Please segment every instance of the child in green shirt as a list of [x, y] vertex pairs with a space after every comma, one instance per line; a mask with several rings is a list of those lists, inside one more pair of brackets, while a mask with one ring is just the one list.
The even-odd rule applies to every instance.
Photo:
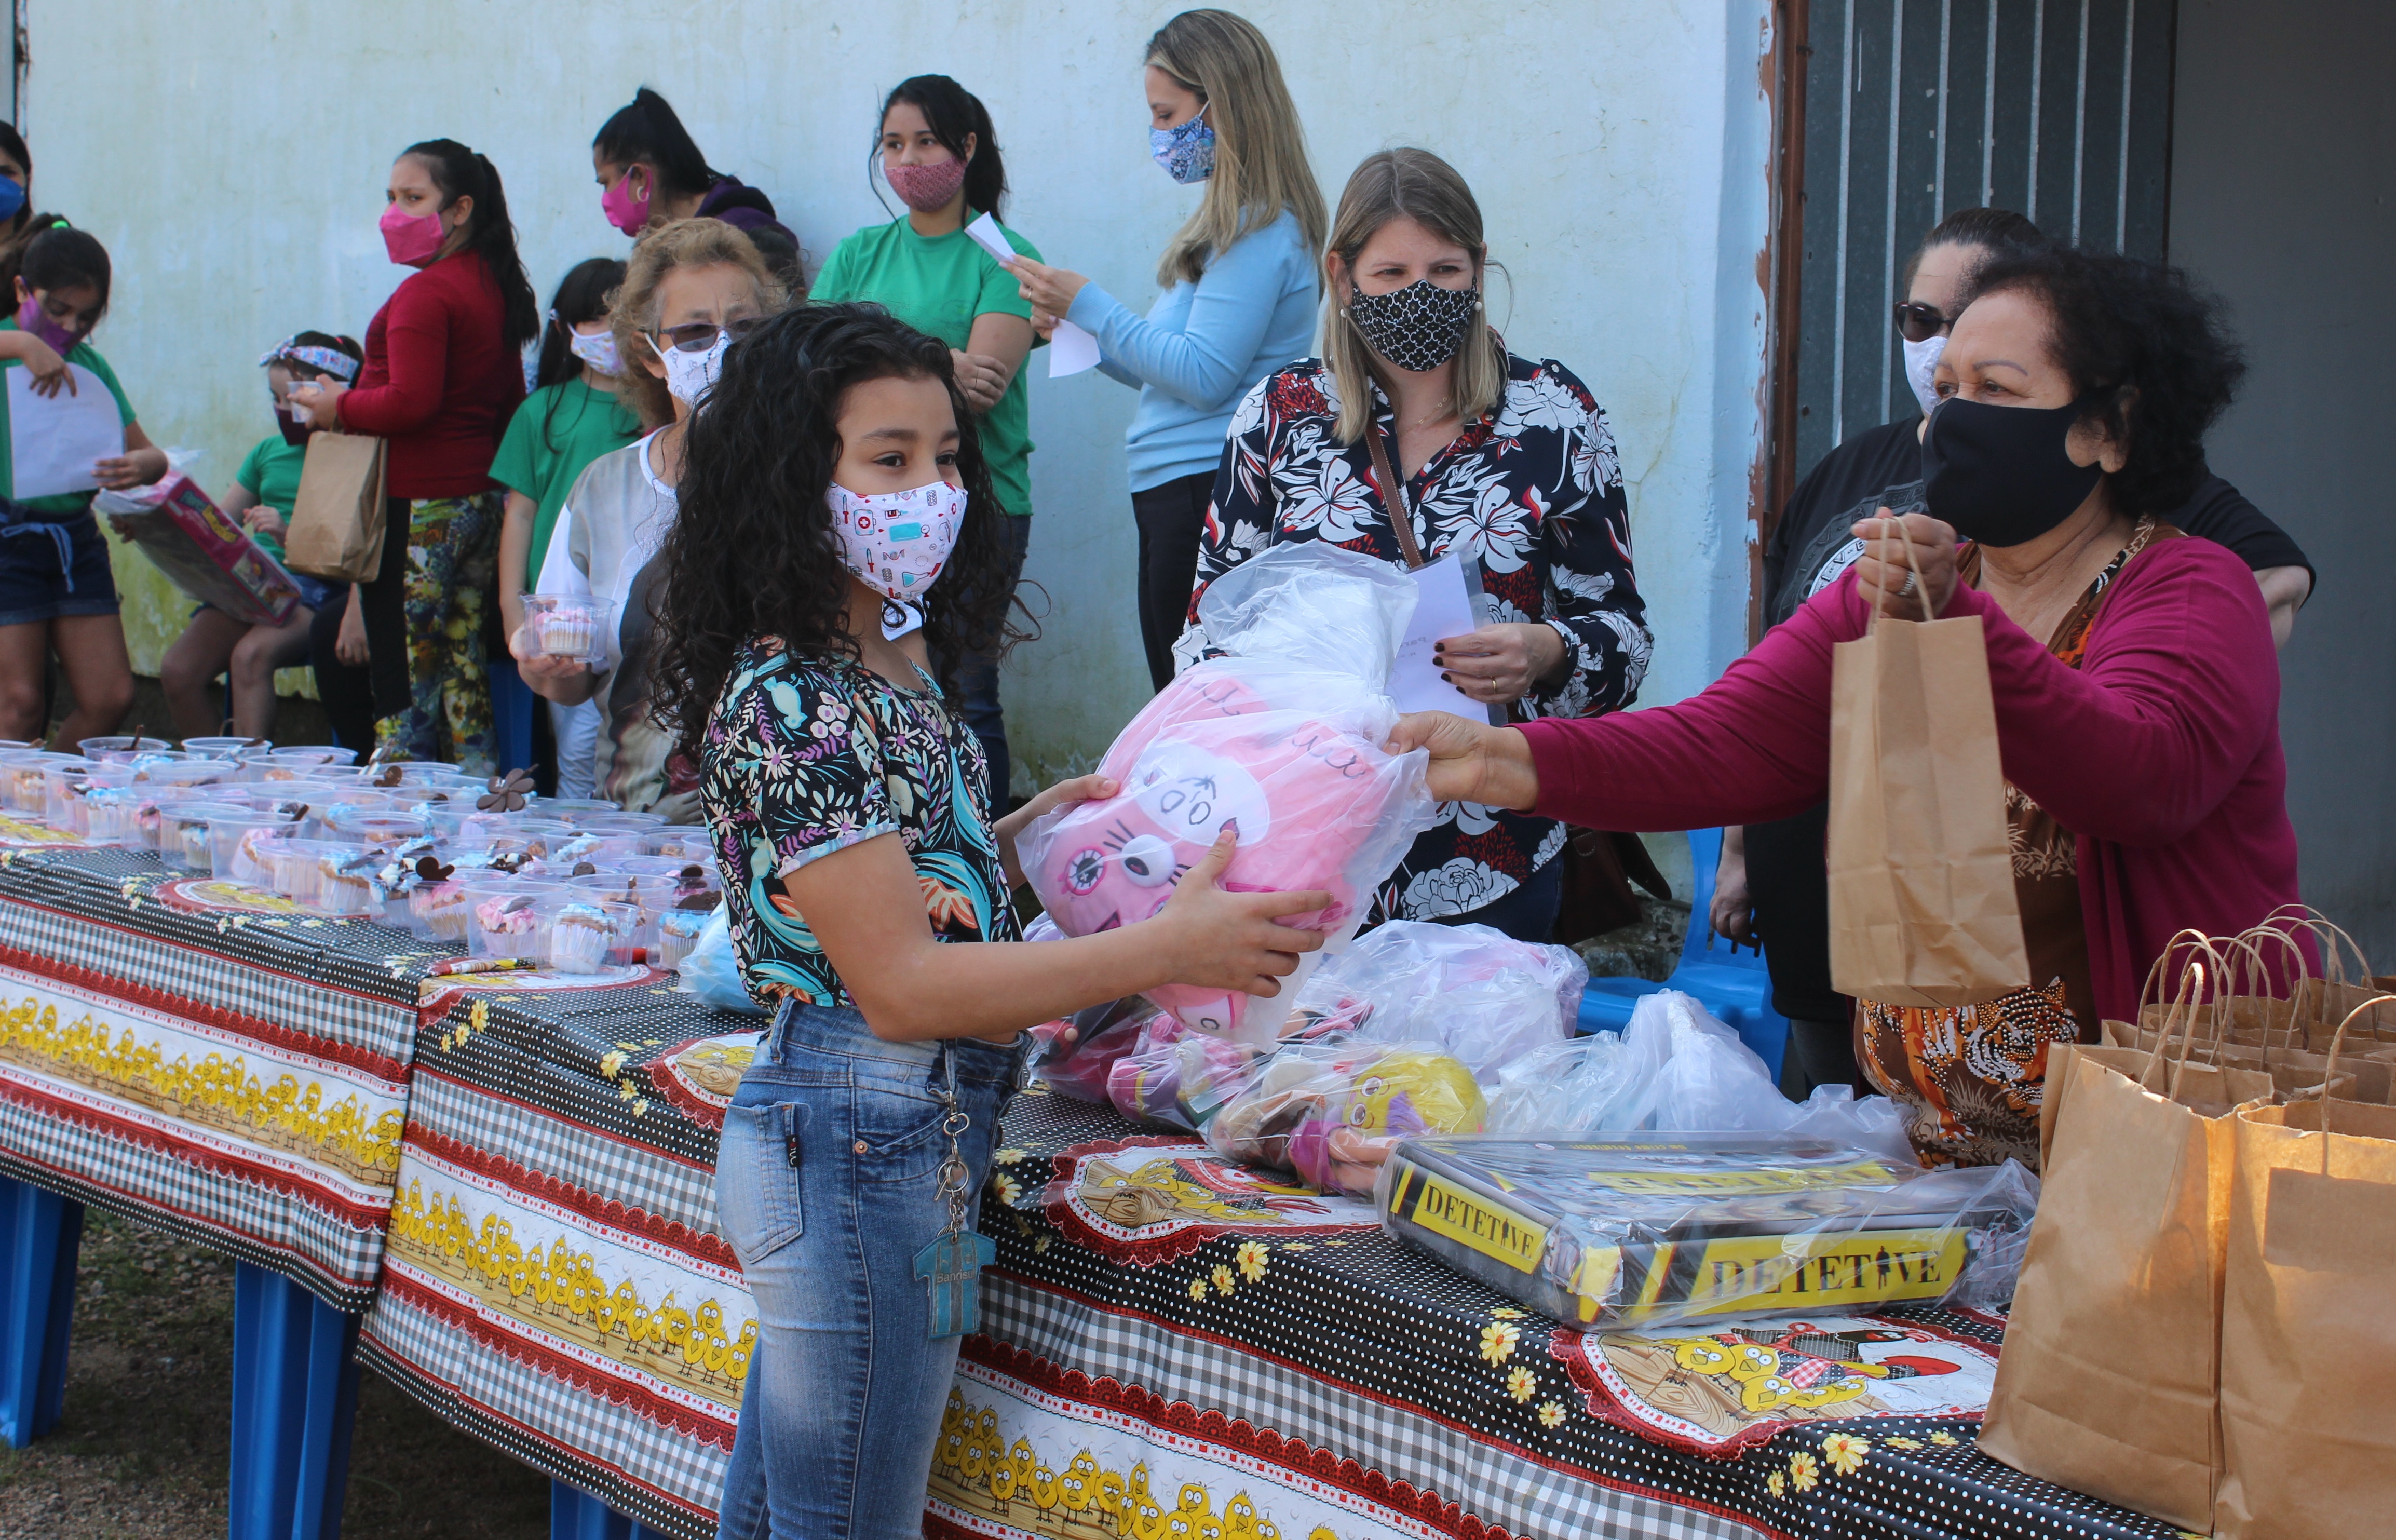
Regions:
[[[5, 391], [0, 392], [0, 739], [34, 740], [47, 735], [45, 684], [48, 655], [56, 652], [76, 707], [62, 725], [58, 741], [67, 744], [114, 732], [132, 700], [133, 685], [107, 545], [91, 512], [92, 489], [20, 497], [10, 450], [13, 440]], [[167, 457], [148, 439], [108, 364], [87, 339], [108, 310], [112, 278], [109, 256], [97, 239], [60, 219], [27, 245], [14, 284], [17, 311], [0, 323], [0, 368], [27, 367], [37, 397], [100, 388], [108, 391], [123, 430], [122, 452], [95, 460], [90, 475], [102, 488], [124, 489], [155, 481], [168, 470]]]
[[[204, 604], [161, 661], [161, 682], [179, 737], [214, 735], [229, 717], [233, 734], [271, 738], [277, 710], [275, 670], [308, 661], [311, 622], [330, 595], [326, 584], [295, 572], [302, 602], [284, 625], [250, 624]], [[245, 526], [260, 545], [280, 561], [313, 425], [297, 418], [288, 395], [294, 383], [327, 381], [348, 386], [359, 373], [364, 350], [351, 338], [308, 330], [286, 339], [261, 356], [279, 431], [253, 445], [220, 502], [220, 510]], [[229, 682], [224, 710], [219, 710], [213, 684], [220, 674]]]

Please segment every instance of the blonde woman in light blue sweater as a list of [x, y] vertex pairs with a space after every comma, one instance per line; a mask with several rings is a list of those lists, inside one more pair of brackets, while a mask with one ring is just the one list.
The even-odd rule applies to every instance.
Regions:
[[1063, 317], [1098, 339], [1104, 372], [1142, 393], [1126, 437], [1130, 489], [1139, 537], [1138, 616], [1152, 684], [1159, 689], [1173, 677], [1171, 645], [1185, 623], [1201, 535], [1226, 433], [1236, 405], [1259, 379], [1309, 352], [1320, 295], [1319, 259], [1327, 229], [1325, 206], [1308, 163], [1300, 125], [1271, 46], [1254, 25], [1226, 11], [1195, 9], [1174, 17], [1150, 40], [1144, 70], [1153, 157], [1180, 183], [1205, 183], [1204, 201], [1164, 251], [1156, 277], [1165, 291], [1142, 318], [1085, 276], [1019, 258], [1013, 265], [1043, 337]]

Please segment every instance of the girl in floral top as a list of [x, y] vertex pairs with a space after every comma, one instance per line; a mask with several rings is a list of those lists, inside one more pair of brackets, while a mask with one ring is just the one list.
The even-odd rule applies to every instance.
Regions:
[[[1370, 155], [1350, 179], [1326, 252], [1326, 357], [1300, 361], [1262, 379], [1231, 419], [1204, 536], [1189, 627], [1176, 651], [1184, 666], [1207, 651], [1196, 600], [1220, 574], [1276, 542], [1320, 538], [1410, 566], [1455, 549], [1478, 566], [1487, 624], [1437, 644], [1445, 675], [1468, 696], [1524, 718], [1594, 716], [1632, 703], [1652, 649], [1632, 571], [1626, 504], [1611, 428], [1587, 389], [1561, 364], [1512, 356], [1484, 319], [1481, 288], [1486, 253], [1479, 207], [1462, 179], [1439, 157], [1414, 148]], [[1524, 940], [1546, 941], [1559, 908], [1563, 825], [1511, 811], [1452, 802], [1378, 890], [1374, 917], [1488, 923]], [[1403, 489], [1403, 521], [1394, 523], [1376, 449]]]
[[[662, 548], [661, 653], [652, 707], [701, 767], [701, 800], [722, 868], [734, 941], [751, 992], [774, 1016], [724, 1122], [716, 1173], [722, 1229], [742, 1262], [760, 1325], [721, 1507], [724, 1536], [914, 1537], [954, 1356], [969, 1289], [938, 1277], [984, 1243], [967, 1229], [1028, 1026], [1170, 981], [1270, 993], [1321, 938], [1272, 922], [1327, 904], [1328, 894], [1229, 894], [1216, 886], [1236, 832], [1228, 833], [1153, 919], [1086, 938], [1023, 945], [1009, 904], [1018, 830], [1058, 803], [1115, 793], [1100, 777], [1069, 780], [993, 825], [977, 739], [952, 717], [925, 658], [964, 656], [963, 637], [998, 635], [1006, 613], [1002, 519], [947, 349], [871, 305], [814, 305], [776, 316], [732, 347], [687, 435], [678, 517]], [[924, 626], [890, 641], [880, 622], [901, 597], [922, 604]]]

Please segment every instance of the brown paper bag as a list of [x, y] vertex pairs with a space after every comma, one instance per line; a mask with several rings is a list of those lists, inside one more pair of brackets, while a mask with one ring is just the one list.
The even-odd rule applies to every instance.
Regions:
[[1866, 636], [1834, 647], [1828, 854], [1832, 980], [1839, 992], [1891, 1004], [1950, 1007], [1982, 1002], [2030, 987], [2030, 972], [2015, 887], [1983, 626], [1977, 617], [1930, 619], [1925, 597], [1923, 621], [1892, 620], [1875, 614]]
[[[2221, 1463], [2215, 1411], [2218, 1292], [2229, 1208], [2232, 1141], [2225, 1099], [2259, 1089], [2243, 1072], [2173, 1062], [2164, 1053], [2066, 1045], [2050, 1048], [2042, 1116], [2043, 1188], [1978, 1446], [1983, 1453], [2025, 1472], [2195, 1531], [2208, 1529]], [[2183, 985], [2175, 1025], [2184, 1035], [2194, 1019], [2196, 985]]]
[[2212, 1532], [2225, 1540], [2341, 1540], [2386, 1533], [2396, 1508], [2396, 1312], [2389, 1309], [2391, 1280], [2396, 1280], [2396, 1109], [2315, 1100], [2293, 1106], [2243, 1109], [2232, 1121], [2236, 1165], [2225, 1275], [2220, 1351], [2219, 1420], [2225, 1467]]
[[309, 437], [301, 481], [286, 536], [286, 564], [291, 570], [329, 581], [366, 583], [378, 578], [384, 546], [387, 457], [385, 442], [379, 437], [321, 431]]

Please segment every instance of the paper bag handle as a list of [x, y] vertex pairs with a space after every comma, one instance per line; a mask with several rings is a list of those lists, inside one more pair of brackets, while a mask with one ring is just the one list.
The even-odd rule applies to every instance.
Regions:
[[[1929, 622], [1937, 618], [1931, 608], [1927, 589], [1910, 540], [1903, 534], [1901, 529], [1897, 538], [1900, 546], [1923, 611], [1923, 621]], [[1868, 621], [1868, 632], [1876, 629], [1884, 616], [1883, 606], [1874, 604]], [[1896, 522], [1897, 516], [1891, 514], [1891, 522]], [[1889, 537], [1878, 537], [1884, 540]]]
[[2381, 994], [2361, 1002], [2343, 1018], [2332, 1040], [2323, 1074], [2323, 1094], [2321, 1099], [2322, 1175], [2329, 1175], [2329, 1146], [2331, 1112], [2331, 1088], [2335, 1082], [2336, 1064], [2348, 1029], [2358, 1016], [2384, 1002], [2396, 1002], [2396, 995]]

